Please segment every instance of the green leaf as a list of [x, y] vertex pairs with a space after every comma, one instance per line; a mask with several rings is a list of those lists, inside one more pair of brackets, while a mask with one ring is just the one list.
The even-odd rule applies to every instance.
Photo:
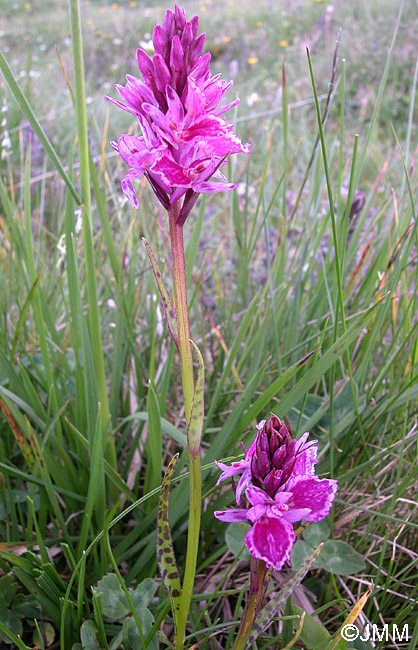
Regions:
[[132, 594], [132, 598], [136, 609], [146, 608], [151, 601], [158, 587], [157, 583], [151, 578], [147, 578], [140, 583], [139, 583], [135, 589]]
[[[349, 544], [340, 540], [328, 540], [325, 541], [320, 555], [313, 565], [317, 568], [322, 568], [331, 573], [339, 575], [351, 575], [365, 569], [365, 562], [362, 556], [357, 553]], [[312, 546], [305, 541], [299, 540], [294, 545], [291, 556], [292, 566], [297, 570], [312, 552]], [[306, 530], [303, 536], [306, 538]]]
[[105, 575], [95, 589], [95, 593], [102, 593], [102, 599], [103, 615], [110, 621], [117, 621], [128, 615], [131, 610], [130, 609], [126, 596], [121, 587], [120, 583], [115, 573]]
[[160, 295], [164, 313], [169, 331], [178, 350], [177, 329], [177, 320], [174, 305], [170, 295], [165, 285], [155, 257], [149, 244], [145, 238], [142, 238], [146, 248], [148, 256], [150, 260], [153, 272], [158, 288]]
[[45, 647], [49, 647], [54, 642], [55, 638], [55, 629], [50, 623], [46, 622], [41, 624], [40, 622], [39, 627], [42, 637], [42, 639], [37, 629], [33, 632], [33, 644], [38, 647], [42, 647], [42, 642]]
[[101, 650], [100, 645], [98, 639], [98, 630], [96, 624], [93, 620], [86, 620], [82, 625], [80, 629], [80, 634], [82, 646], [83, 650]]
[[[324, 626], [312, 616], [306, 613], [305, 616], [300, 637], [308, 650], [319, 650], [324, 647], [326, 642], [330, 639], [330, 635]], [[294, 605], [292, 606], [294, 614], [302, 615], [304, 610]]]
[[316, 548], [321, 542], [325, 542], [329, 537], [330, 533], [330, 526], [327, 518], [321, 521], [312, 523], [303, 533], [303, 538], [312, 548]]
[[250, 527], [249, 523], [244, 521], [240, 522], [234, 522], [227, 527], [225, 534], [225, 541], [229, 550], [233, 553], [236, 558], [239, 554], [239, 559], [245, 562], [249, 562], [250, 558], [250, 554], [244, 543], [245, 537]]
[[365, 566], [365, 559], [359, 554], [348, 544], [341, 540], [329, 540], [324, 543], [322, 551], [315, 565], [337, 575], [351, 575], [364, 570]]
[[39, 604], [36, 599], [31, 596], [24, 596], [20, 594], [13, 600], [13, 610], [19, 618], [38, 619], [41, 617], [41, 608]]
[[204, 415], [204, 365], [202, 356], [199, 349], [193, 341], [190, 341], [197, 354], [199, 363], [198, 374], [195, 386], [188, 430], [188, 445], [190, 452], [195, 454], [199, 452], [200, 448], [203, 427]]
[[[0, 622], [4, 624], [6, 628], [16, 636], [21, 636], [23, 632], [23, 627], [21, 621], [13, 611], [5, 608], [0, 608]], [[0, 639], [8, 644], [12, 643], [12, 640], [0, 631]]]
[[250, 650], [253, 644], [261, 633], [267, 628], [278, 613], [282, 606], [292, 594], [295, 589], [302, 581], [309, 570], [310, 570], [321, 551], [321, 544], [304, 562], [302, 566], [286, 583], [280, 592], [269, 601], [263, 608], [258, 615], [254, 623], [251, 633], [247, 640], [244, 650]]
[[1, 609], [9, 607], [13, 600], [17, 589], [17, 585], [12, 576], [5, 575], [0, 578], [0, 607]]
[[[136, 623], [132, 616], [124, 620], [123, 629], [123, 641], [129, 650], [139, 650], [143, 647]], [[136, 612], [139, 619], [144, 637], [146, 637], [150, 632], [155, 619], [152, 614], [147, 608], [139, 608]], [[158, 650], [158, 640], [155, 634], [147, 645], [147, 650]]]
[[181, 590], [180, 579], [176, 563], [174, 550], [170, 527], [169, 512], [170, 485], [173, 472], [179, 456], [177, 453], [172, 459], [168, 467], [162, 485], [158, 505], [157, 532], [157, 543], [156, 548], [157, 562], [159, 570], [170, 597], [172, 609], [176, 624], [180, 605]]

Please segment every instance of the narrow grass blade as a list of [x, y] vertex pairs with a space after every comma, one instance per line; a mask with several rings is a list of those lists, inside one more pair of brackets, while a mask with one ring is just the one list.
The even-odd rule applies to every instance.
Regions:
[[179, 456], [177, 453], [172, 459], [168, 467], [162, 485], [158, 505], [157, 532], [157, 561], [159, 570], [170, 597], [174, 618], [177, 626], [178, 615], [180, 607], [181, 588], [180, 579], [176, 563], [173, 544], [170, 527], [169, 514], [169, 509], [170, 487], [172, 475]]
[[15, 331], [10, 355], [12, 359], [16, 353], [16, 348], [23, 325], [25, 321], [27, 311], [32, 302], [39, 283], [42, 276], [43, 270], [41, 270], [33, 283], [28, 295], [23, 305]]
[[14, 76], [2, 51], [0, 49], [0, 68], [11, 90], [25, 117], [31, 125], [32, 128], [42, 145], [45, 151], [59, 174], [64, 181], [74, 197], [77, 203], [81, 205], [81, 200], [72, 182], [65, 171], [63, 166], [56, 152], [39, 122], [29, 103]]
[[[128, 487], [124, 481], [117, 472], [105, 458], [104, 463], [104, 471], [109, 479], [117, 489], [120, 492], [124, 493], [131, 501], [135, 501], [135, 495]], [[67, 418], [65, 421], [71, 431], [77, 438], [86, 452], [89, 452], [90, 444], [89, 440], [85, 438], [82, 434]]]
[[307, 573], [313, 565], [319, 554], [324, 544], [320, 544], [310, 556], [304, 561], [303, 565], [285, 585], [281, 591], [266, 604], [257, 617], [254, 623], [253, 629], [246, 643], [244, 650], [250, 650], [253, 644], [261, 633], [269, 626], [271, 622], [278, 613], [281, 607], [284, 605], [295, 589], [302, 581]]
[[341, 336], [337, 340], [317, 362], [295, 385], [280, 402], [275, 411], [279, 417], [283, 417], [325, 373], [355, 340], [385, 300], [385, 296], [368, 310], [358, 321]]
[[159, 291], [162, 303], [164, 313], [169, 331], [178, 350], [177, 329], [177, 320], [174, 305], [170, 295], [165, 285], [155, 257], [148, 242], [143, 237], [143, 239], [152, 268], [153, 272]]
[[249, 409], [238, 425], [239, 430], [245, 430], [249, 426], [251, 422], [277, 394], [281, 388], [287, 384], [288, 382], [309, 359], [318, 352], [318, 350], [314, 350], [282, 373], [278, 378], [274, 380], [264, 392]]
[[[98, 394], [102, 409], [101, 419], [102, 423], [102, 433], [105, 447], [104, 452], [108, 461], [116, 468], [116, 455], [113, 437], [109, 431], [109, 410], [99, 308], [98, 302], [96, 279], [96, 264], [93, 241], [92, 224], [89, 148], [87, 124], [85, 81], [81, 19], [79, 0], [69, 0], [73, 61], [78, 143], [80, 172], [80, 179], [82, 194], [82, 230], [85, 264], [85, 280], [87, 289], [88, 305], [89, 332], [91, 339], [91, 348], [94, 365]], [[117, 502], [118, 495], [113, 492], [112, 499]]]
[[148, 440], [147, 444], [148, 456], [144, 492], [149, 492], [160, 485], [162, 470], [162, 440], [161, 419], [158, 401], [152, 381], [150, 381], [148, 391], [147, 403], [149, 428], [148, 431]]
[[106, 506], [104, 487], [103, 454], [104, 449], [102, 431], [102, 427], [101, 404], [99, 404], [96, 425], [92, 444], [90, 452], [90, 476], [86, 504], [83, 516], [78, 548], [78, 557], [81, 557], [84, 550], [91, 525], [94, 511], [96, 505], [96, 514], [99, 525], [103, 525], [105, 516]]
[[72, 544], [65, 522], [62, 511], [55, 493], [55, 489], [46, 463], [41, 450], [41, 447], [33, 430], [28, 419], [26, 417], [26, 423], [29, 433], [29, 437], [34, 457], [36, 461], [36, 465], [40, 475], [52, 509], [59, 525], [62, 533], [66, 541], [71, 548]]
[[[181, 432], [170, 422], [164, 418], [161, 418], [161, 425], [163, 434], [167, 435], [171, 438], [177, 443], [184, 448], [187, 446], [187, 437]], [[149, 417], [147, 412], [141, 411], [128, 416], [122, 420], [116, 429], [115, 432], [119, 431], [126, 424], [131, 421], [137, 419], [141, 421], [148, 421]]]
[[235, 337], [223, 370], [210, 401], [206, 418], [206, 425], [207, 427], [215, 411], [226, 380], [231, 370], [235, 360], [239, 353], [245, 336], [251, 324], [257, 321], [262, 302], [259, 290], [251, 302], [241, 322]]
[[12, 414], [10, 410], [4, 401], [0, 397], [0, 406], [5, 416], [8, 421], [17, 443], [29, 468], [32, 469], [35, 463], [35, 459], [31, 450], [20, 428]]
[[333, 639], [326, 645], [324, 650], [335, 650], [336, 648], [340, 648], [343, 650], [346, 646], [346, 640], [343, 639], [341, 632], [345, 626], [352, 626], [357, 619], [366, 604], [369, 597], [371, 593], [371, 590], [367, 590], [365, 594], [358, 600], [349, 614], [346, 618], [343, 624], [339, 629], [334, 639]]
[[206, 194], [202, 194], [196, 223], [194, 224], [186, 252], [186, 286], [189, 286], [191, 281], [193, 269], [196, 261], [201, 233], [202, 230], [206, 204]]

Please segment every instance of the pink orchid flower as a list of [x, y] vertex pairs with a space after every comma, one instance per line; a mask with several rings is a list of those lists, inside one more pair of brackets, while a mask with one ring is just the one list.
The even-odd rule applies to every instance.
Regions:
[[[241, 477], [236, 489], [236, 502], [242, 507], [214, 513], [217, 518], [226, 522], [249, 521], [252, 525], [245, 538], [245, 543], [252, 556], [265, 562], [267, 567], [279, 570], [289, 561], [295, 538], [292, 524], [299, 521], [315, 522], [324, 518], [329, 514], [338, 485], [336, 480], [318, 478], [315, 474], [315, 465], [317, 461], [317, 441], [307, 441], [310, 434], [306, 433], [298, 440], [291, 440], [289, 428], [273, 414], [268, 421], [263, 421], [257, 426], [258, 432], [256, 438], [242, 461], [234, 462], [231, 467], [221, 463], [216, 463], [223, 471], [218, 481], [222, 481], [241, 473]], [[246, 501], [241, 497], [244, 489]]]
[[244, 145], [221, 115], [238, 103], [238, 99], [223, 107], [217, 108], [222, 97], [232, 84], [221, 80], [219, 74], [211, 77], [209, 53], [202, 55], [205, 34], [198, 35], [198, 16], [187, 22], [184, 11], [176, 5], [174, 13], [168, 9], [161, 26], [157, 25], [152, 33], [155, 53], [151, 59], [145, 51], [137, 49], [137, 61], [143, 80], [127, 74], [125, 87], [117, 84], [116, 88], [122, 101], [107, 97], [109, 101], [137, 117], [141, 131], [141, 136], [123, 135], [115, 142], [110, 142], [130, 168], [122, 182], [122, 188], [126, 196], [136, 209], [140, 205], [132, 182], [145, 173], [157, 197], [166, 209], [184, 197], [179, 217], [180, 222], [184, 222], [200, 193], [210, 193], [233, 189], [236, 185], [227, 181], [220, 168], [226, 163], [225, 158], [234, 153], [250, 153], [249, 144]]

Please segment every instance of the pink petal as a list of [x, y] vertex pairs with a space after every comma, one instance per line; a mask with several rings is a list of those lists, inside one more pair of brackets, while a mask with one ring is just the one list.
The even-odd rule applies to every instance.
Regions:
[[174, 14], [171, 10], [167, 10], [167, 11], [164, 17], [162, 26], [163, 30], [168, 37], [172, 36], [175, 28]]
[[215, 111], [214, 112], [215, 115], [219, 116], [223, 114], [240, 103], [240, 99], [238, 97], [237, 99], [223, 107], [220, 108]]
[[251, 505], [255, 506], [259, 504], [267, 504], [269, 505], [275, 502], [269, 497], [265, 491], [257, 487], [250, 485], [246, 491], [246, 496], [248, 500]]
[[231, 509], [224, 511], [215, 511], [214, 516], [218, 519], [225, 522], [231, 523], [239, 521], [243, 521], [247, 520], [247, 511], [243, 509]]
[[171, 75], [169, 70], [163, 58], [160, 54], [156, 53], [153, 58], [154, 70], [154, 77], [157, 88], [163, 93], [165, 92], [166, 86], [170, 84], [171, 80]]
[[128, 172], [128, 174], [122, 179], [121, 185], [123, 192], [135, 209], [138, 209], [139, 205], [139, 202], [133, 186], [132, 179], [138, 176], [133, 175], [132, 172]]
[[[128, 106], [127, 106], [118, 100], [115, 99], [109, 96], [105, 95], [105, 99], [110, 102], [128, 112], [136, 116], [138, 115], [138, 111]], [[118, 89], [118, 84], [116, 84], [116, 88]]]
[[204, 193], [212, 193], [231, 190], [236, 188], [238, 185], [231, 183], [226, 183], [210, 182], [204, 181], [206, 182], [198, 182], [192, 185], [193, 189], [197, 192]]
[[253, 523], [255, 523], [263, 517], [267, 515], [269, 508], [270, 507], [266, 505], [260, 503], [251, 508], [247, 511], [247, 519]]
[[239, 505], [241, 498], [242, 492], [246, 489], [251, 480], [251, 471], [248, 465], [244, 459], [242, 462], [245, 469], [237, 485], [236, 494], [236, 501]]
[[185, 50], [191, 45], [193, 38], [192, 27], [191, 23], [187, 23], [182, 34], [181, 41], [182, 48]]
[[324, 518], [329, 514], [338, 486], [338, 481], [329, 479], [320, 479], [316, 477], [297, 476], [288, 482], [286, 487], [287, 491], [292, 492], [292, 499], [289, 503], [289, 510], [294, 509], [309, 509], [311, 512], [303, 517], [305, 521], [315, 522]]
[[152, 37], [155, 52], [161, 54], [165, 58], [167, 51], [167, 47], [168, 41], [167, 36], [164, 31], [160, 25], [156, 25], [153, 30]]
[[203, 50], [205, 38], [205, 34], [202, 34], [191, 43], [189, 50], [189, 59], [192, 67], [201, 55]]
[[162, 156], [152, 167], [152, 171], [161, 175], [162, 179], [168, 185], [178, 187], [176, 186], [190, 187], [190, 178], [185, 173], [184, 168], [177, 163], [166, 156]]
[[[199, 18], [196, 14], [191, 20], [190, 22], [192, 29], [192, 33], [194, 39], [197, 35], [199, 23]], [[205, 36], [203, 33], [202, 36]]]
[[184, 64], [184, 51], [182, 46], [178, 34], [173, 39], [171, 46], [170, 59], [170, 67], [171, 67], [179, 71], [183, 70]]
[[174, 12], [176, 26], [179, 30], [183, 30], [185, 28], [186, 24], [186, 17], [184, 9], [181, 9], [176, 3], [175, 8], [175, 14]]
[[242, 460], [233, 462], [230, 466], [223, 463], [215, 460], [215, 463], [219, 469], [221, 469], [222, 473], [218, 480], [216, 485], [219, 486], [220, 482], [228, 479], [234, 476], [239, 473], [242, 473], [246, 467], [246, 463]]
[[309, 436], [309, 432], [305, 432], [298, 440], [294, 441], [294, 448], [296, 455], [296, 462], [293, 469], [293, 475], [295, 476], [299, 474], [307, 476], [314, 475], [315, 473], [314, 465], [318, 462], [317, 457], [317, 453], [318, 449], [317, 444], [317, 440], [308, 441]]
[[147, 53], [143, 50], [138, 48], [137, 51], [137, 61], [139, 69], [145, 81], [153, 78], [154, 72], [154, 67], [151, 59]]
[[[291, 509], [282, 513], [283, 517], [289, 522], [294, 523], [302, 520], [306, 520], [307, 517], [310, 513], [310, 508], [301, 508], [299, 509]], [[271, 509], [274, 510], [274, 507]]]
[[283, 518], [270, 517], [264, 516], [256, 522], [248, 532], [245, 539], [245, 543], [252, 556], [266, 562], [267, 567], [277, 570], [281, 569], [286, 561], [290, 561], [290, 555], [295, 539], [292, 525]]

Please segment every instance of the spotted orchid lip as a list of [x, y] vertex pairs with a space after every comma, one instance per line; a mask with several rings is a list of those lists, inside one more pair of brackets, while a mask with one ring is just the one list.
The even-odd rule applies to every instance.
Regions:
[[184, 10], [175, 5], [175, 11], [168, 10], [161, 25], [157, 25], [153, 31], [154, 54], [152, 58], [142, 49], [137, 49], [137, 62], [142, 79], [130, 75], [126, 75], [126, 85], [115, 84], [122, 101], [107, 97], [112, 103], [135, 116], [138, 120], [142, 135], [138, 137], [124, 134], [112, 145], [130, 167], [122, 182], [122, 188], [126, 196], [136, 209], [139, 205], [133, 182], [143, 174], [147, 177], [157, 197], [167, 210], [173, 204], [183, 198], [183, 205], [180, 212], [183, 224], [200, 193], [211, 193], [234, 189], [236, 185], [228, 182], [219, 170], [228, 155], [239, 153], [250, 154], [250, 145], [242, 143], [229, 124], [220, 116], [238, 103], [238, 99], [218, 109], [219, 102], [233, 83], [221, 80], [219, 74], [212, 76], [210, 69], [210, 53], [203, 54], [205, 34], [198, 35], [198, 16], [193, 17], [188, 23]]

